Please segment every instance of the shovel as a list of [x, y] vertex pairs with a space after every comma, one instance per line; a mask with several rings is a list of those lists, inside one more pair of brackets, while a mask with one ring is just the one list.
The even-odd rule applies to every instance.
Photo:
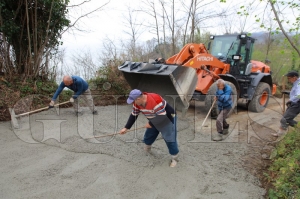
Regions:
[[11, 120], [13, 128], [17, 128], [18, 130], [19, 126], [17, 119], [19, 117], [27, 115], [38, 112], [43, 110], [47, 110], [54, 107], [65, 104], [69, 103], [71, 101], [67, 101], [65, 102], [64, 102], [57, 104], [53, 106], [49, 106], [42, 108], [27, 112], [17, 115], [15, 114], [14, 109], [10, 108], [9, 109], [11, 116]]

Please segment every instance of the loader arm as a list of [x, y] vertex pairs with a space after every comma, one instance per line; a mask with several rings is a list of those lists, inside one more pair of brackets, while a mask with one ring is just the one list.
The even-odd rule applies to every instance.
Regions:
[[168, 64], [171, 64], [182, 65], [190, 59], [197, 56], [198, 55], [202, 53], [206, 53], [208, 52], [206, 48], [205, 49], [205, 45], [201, 43], [199, 44], [193, 43], [189, 43], [191, 44], [186, 44], [179, 53], [178, 53], [166, 60], [167, 65]]
[[230, 64], [225, 63], [221, 61], [217, 58], [210, 54], [209, 54], [203, 43], [198, 44], [192, 43], [184, 46], [181, 51], [177, 54], [166, 60], [166, 63], [169, 64], [181, 65], [187, 67], [191, 67], [197, 70], [198, 81], [195, 90], [200, 92], [203, 94], [207, 94], [208, 89], [212, 85], [215, 80], [220, 78], [218, 74], [224, 74], [228, 73], [230, 68]]
[[193, 44], [189, 44], [185, 45], [181, 51], [175, 55], [166, 60], [166, 64], [182, 65], [187, 67], [191, 67], [197, 69], [201, 69], [203, 65], [214, 69], [210, 71], [212, 72], [216, 69], [220, 69], [221, 73], [216, 73], [216, 75], [219, 74], [224, 74], [229, 71], [229, 67], [231, 66], [220, 61], [215, 57], [208, 53], [204, 45], [205, 44], [199, 43], [201, 44], [191, 43]]

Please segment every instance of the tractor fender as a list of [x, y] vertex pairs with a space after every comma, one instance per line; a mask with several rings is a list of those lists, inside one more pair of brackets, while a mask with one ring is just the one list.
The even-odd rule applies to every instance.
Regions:
[[273, 85], [272, 84], [272, 78], [270, 74], [266, 73], [252, 73], [250, 76], [252, 79], [251, 83], [247, 91], [249, 101], [250, 99], [251, 101], [253, 97], [256, 90], [256, 88], [260, 82], [264, 82], [270, 85], [270, 87], [271, 89]]
[[240, 87], [238, 83], [236, 78], [233, 76], [229, 74], [219, 74], [219, 77], [224, 80], [230, 82], [235, 85], [237, 92], [238, 94], [240, 90]]

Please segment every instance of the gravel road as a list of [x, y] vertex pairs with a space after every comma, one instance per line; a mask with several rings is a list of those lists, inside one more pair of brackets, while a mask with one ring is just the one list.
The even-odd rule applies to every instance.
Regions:
[[[20, 125], [20, 129], [12, 129], [10, 121], [0, 123], [1, 134], [0, 147], [0, 198], [118, 198], [122, 199], [143, 198], [149, 199], [158, 198], [173, 198], [222, 199], [226, 198], [253, 199], [263, 198], [265, 192], [258, 179], [249, 172], [244, 166], [245, 157], [249, 157], [249, 151], [258, 144], [252, 140], [273, 141], [269, 134], [278, 128], [280, 116], [280, 100], [272, 99], [273, 101], [262, 114], [250, 113], [240, 107], [228, 120], [230, 127], [230, 133], [227, 139], [221, 142], [214, 142], [210, 140], [215, 134], [215, 120], [208, 119], [204, 126], [200, 128], [206, 115], [203, 102], [196, 102], [191, 105], [185, 117], [178, 115], [178, 136], [180, 153], [179, 162], [175, 168], [169, 168], [170, 158], [167, 148], [161, 137], [155, 142], [151, 153], [144, 152], [142, 140], [144, 129], [139, 129], [123, 135], [110, 136], [94, 139], [94, 135], [99, 136], [116, 132], [124, 126], [131, 111], [131, 105], [107, 106], [97, 106], [99, 115], [92, 115], [86, 108], [83, 115], [76, 117], [71, 108], [45, 111], [22, 118], [18, 121]], [[136, 128], [141, 127], [148, 121], [142, 114], [136, 123]]]

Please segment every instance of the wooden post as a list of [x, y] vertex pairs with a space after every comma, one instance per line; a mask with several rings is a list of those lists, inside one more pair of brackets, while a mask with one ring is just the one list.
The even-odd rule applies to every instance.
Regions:
[[285, 81], [286, 79], [284, 75], [282, 77], [282, 96], [283, 100], [282, 98], [283, 108], [283, 114], [285, 111], [285, 105], [286, 107], [285, 102]]

